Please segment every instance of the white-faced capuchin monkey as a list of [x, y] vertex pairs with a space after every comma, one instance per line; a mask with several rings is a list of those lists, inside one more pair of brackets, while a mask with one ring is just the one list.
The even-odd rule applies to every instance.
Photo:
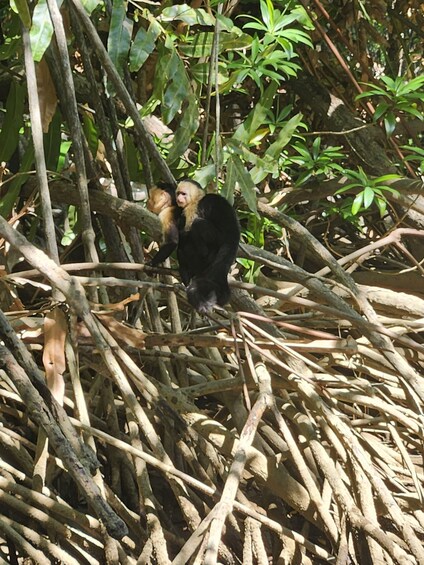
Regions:
[[[208, 312], [215, 305], [224, 306], [230, 300], [230, 290], [227, 279], [229, 270], [236, 257], [240, 238], [240, 227], [234, 210], [224, 197], [214, 194], [205, 194], [199, 184], [190, 180], [183, 180], [178, 185], [173, 199], [169, 191], [169, 186], [156, 189], [165, 192], [164, 199], [169, 198], [169, 207], [174, 209], [161, 217], [162, 211], [156, 212], [160, 215], [164, 232], [164, 242], [151, 264], [156, 265], [166, 259], [176, 247], [181, 278], [187, 289], [187, 296], [191, 305], [200, 313]], [[180, 214], [174, 208], [174, 198]], [[150, 204], [149, 209], [154, 212], [154, 206]], [[154, 197], [159, 203], [158, 192]], [[178, 235], [175, 243], [175, 227]]]

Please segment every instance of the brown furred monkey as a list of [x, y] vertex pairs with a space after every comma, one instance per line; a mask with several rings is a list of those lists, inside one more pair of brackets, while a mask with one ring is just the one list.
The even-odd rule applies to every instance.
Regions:
[[155, 257], [151, 260], [149, 264], [154, 267], [166, 260], [177, 247], [178, 243], [178, 230], [179, 228], [178, 221], [182, 211], [177, 205], [175, 195], [175, 188], [170, 184], [164, 182], [149, 190], [149, 198], [147, 204], [147, 209], [158, 216], [162, 224], [163, 241]]
[[[181, 215], [179, 215], [174, 209], [161, 217], [165, 243], [159, 250], [151, 263], [156, 265], [167, 258], [177, 246], [180, 277], [187, 288], [187, 296], [190, 303], [200, 313], [208, 312], [214, 305], [224, 306], [230, 299], [230, 291], [227, 278], [232, 264], [236, 257], [240, 236], [240, 229], [235, 212], [224, 197], [214, 194], [205, 194], [198, 183], [190, 180], [184, 180], [178, 184], [175, 195], [175, 200]], [[170, 193], [163, 198], [168, 200], [168, 207], [174, 208]], [[161, 190], [169, 192], [162, 184]], [[177, 240], [175, 243], [175, 227], [177, 232]]]

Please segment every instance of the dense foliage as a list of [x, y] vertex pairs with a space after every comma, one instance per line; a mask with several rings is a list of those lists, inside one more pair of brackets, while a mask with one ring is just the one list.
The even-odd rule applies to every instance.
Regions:
[[[424, 563], [423, 467], [423, 270], [424, 80], [422, 50], [424, 19], [419, 0], [356, 0], [352, 2], [281, 0], [176, 3], [67, 0], [59, 5], [53, 0], [0, 0], [0, 403], [0, 562], [69, 563], [357, 563]], [[160, 179], [169, 182], [188, 177], [226, 197], [236, 207], [242, 230], [242, 246], [232, 273], [232, 305], [204, 319], [193, 314], [185, 299], [174, 260], [161, 269], [144, 268], [160, 237], [159, 221], [142, 206], [148, 191]]]

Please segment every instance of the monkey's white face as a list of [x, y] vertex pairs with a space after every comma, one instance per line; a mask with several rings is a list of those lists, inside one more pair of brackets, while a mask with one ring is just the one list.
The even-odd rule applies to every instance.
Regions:
[[176, 198], [177, 204], [180, 208], [184, 209], [192, 200], [193, 185], [188, 182], [181, 182], [177, 187], [176, 194]]
[[182, 192], [176, 194], [176, 198], [177, 204], [180, 208], [184, 209], [187, 205], [188, 203], [187, 194], [186, 194]]

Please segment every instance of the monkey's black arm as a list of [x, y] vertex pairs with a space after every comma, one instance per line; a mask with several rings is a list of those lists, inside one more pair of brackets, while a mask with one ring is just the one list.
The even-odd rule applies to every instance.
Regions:
[[163, 244], [153, 258], [149, 263], [153, 267], [155, 267], [166, 260], [173, 252], [177, 247], [177, 243], [172, 242], [168, 242]]
[[154, 258], [150, 261], [150, 265], [154, 267], [165, 261], [175, 250], [177, 247], [179, 239], [178, 228], [174, 223], [170, 223], [167, 227], [166, 225], [167, 232], [165, 234], [165, 241], [160, 247], [157, 253]]

